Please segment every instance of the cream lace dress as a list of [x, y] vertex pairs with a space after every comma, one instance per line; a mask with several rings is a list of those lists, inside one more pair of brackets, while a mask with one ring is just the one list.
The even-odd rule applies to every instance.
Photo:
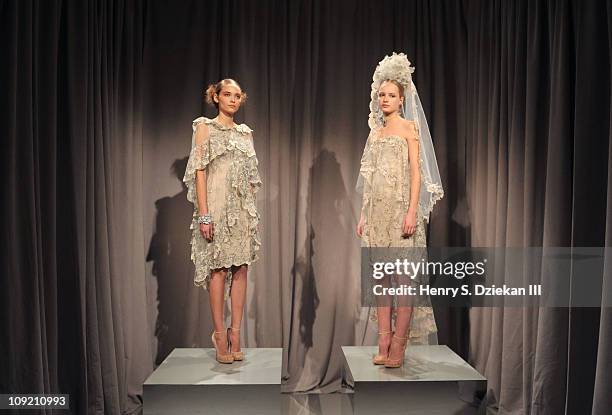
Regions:
[[[208, 287], [212, 269], [229, 268], [233, 265], [250, 264], [258, 259], [257, 252], [261, 244], [258, 233], [259, 215], [256, 208], [256, 193], [261, 185], [256, 155], [253, 144], [252, 130], [244, 124], [231, 127], [227, 127], [212, 119], [201, 117], [193, 121], [192, 147], [183, 180], [188, 188], [187, 199], [195, 205], [191, 225], [192, 234], [191, 243], [191, 258], [195, 265], [194, 285]], [[200, 234], [197, 218], [199, 216], [196, 183], [196, 171], [205, 169], [207, 174], [207, 201], [209, 212], [213, 217], [214, 231], [213, 241], [209, 242]], [[202, 143], [196, 144], [195, 133], [197, 126], [202, 123], [208, 124], [209, 136]], [[231, 283], [231, 269], [226, 280]]]
[[[366, 144], [361, 162], [360, 174], [363, 181], [363, 196], [362, 213], [364, 217], [364, 226], [361, 246], [371, 248], [395, 248], [387, 250], [396, 258], [398, 253], [405, 252], [407, 257], [420, 250], [400, 249], [415, 247], [426, 247], [426, 238], [425, 219], [418, 213], [416, 232], [408, 238], [402, 237], [403, 220], [409, 207], [410, 197], [410, 166], [408, 152], [408, 143], [404, 137], [393, 135], [383, 136], [379, 130], [372, 130]], [[428, 343], [428, 334], [437, 332], [432, 306], [417, 306], [413, 308], [410, 330], [410, 342], [414, 344], [419, 343]], [[411, 139], [420, 139], [415, 127], [415, 133]], [[374, 319], [376, 319], [376, 310], [374, 310]], [[430, 304], [427, 297], [425, 303]]]

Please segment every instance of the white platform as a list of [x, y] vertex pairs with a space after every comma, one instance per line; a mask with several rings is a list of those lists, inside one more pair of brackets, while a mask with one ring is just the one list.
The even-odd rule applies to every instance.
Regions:
[[282, 360], [282, 348], [243, 348], [246, 356], [244, 361], [230, 364], [221, 364], [215, 361], [214, 349], [176, 348], [149, 377], [143, 385], [143, 413], [147, 415], [170, 414], [174, 415], [191, 414], [280, 414], [280, 391]]
[[354, 387], [353, 404], [354, 415], [373, 414], [379, 415], [388, 414], [476, 414], [476, 409], [474, 396], [480, 391], [486, 391], [486, 379], [467, 363], [446, 346], [439, 345], [427, 346], [409, 346], [406, 351], [406, 359], [402, 368], [390, 369], [373, 365], [371, 360], [377, 351], [377, 347], [357, 347], [343, 346], [345, 378], [347, 382]]

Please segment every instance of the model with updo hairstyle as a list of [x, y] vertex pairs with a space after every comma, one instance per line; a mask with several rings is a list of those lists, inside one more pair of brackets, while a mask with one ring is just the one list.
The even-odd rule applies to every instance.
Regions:
[[242, 90], [240, 86], [234, 79], [227, 78], [220, 81], [215, 84], [210, 84], [207, 88], [205, 92], [205, 99], [206, 103], [215, 106], [217, 109], [220, 105], [216, 102], [214, 97], [220, 93], [223, 87], [227, 85], [231, 85], [236, 87], [242, 91], [241, 104], [242, 105], [246, 104], [247, 96], [246, 92]]
[[[224, 79], [206, 88], [205, 100], [219, 111], [215, 118], [199, 117], [193, 121], [193, 130], [190, 156], [184, 178], [188, 191], [187, 198], [194, 206], [192, 223], [191, 258], [195, 265], [194, 285], [208, 289], [214, 330], [211, 337], [216, 353], [216, 360], [222, 364], [245, 359], [240, 347], [240, 329], [247, 289], [247, 266], [257, 260], [260, 243], [258, 226], [259, 216], [256, 206], [256, 193], [261, 184], [251, 129], [245, 124], [237, 125], [233, 117], [246, 100], [246, 94], [234, 79]], [[231, 301], [231, 326], [225, 330], [224, 306], [226, 287]]]

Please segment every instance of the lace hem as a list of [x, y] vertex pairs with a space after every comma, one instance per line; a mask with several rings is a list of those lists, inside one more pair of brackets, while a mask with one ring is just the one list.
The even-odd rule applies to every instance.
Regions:
[[238, 266], [245, 265], [249, 266], [255, 262], [259, 260], [259, 256], [256, 255], [247, 261], [229, 261], [225, 262], [214, 268], [209, 269], [208, 272], [196, 272], [194, 279], [194, 287], [201, 287], [207, 290], [210, 282], [213, 270], [222, 269], [227, 269], [226, 283], [231, 285], [233, 274], [231, 268], [234, 266]]

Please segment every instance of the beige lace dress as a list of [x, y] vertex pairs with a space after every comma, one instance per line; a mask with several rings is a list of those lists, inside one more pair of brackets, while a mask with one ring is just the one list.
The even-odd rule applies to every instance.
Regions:
[[[212, 270], [223, 268], [229, 269], [234, 265], [250, 264], [258, 259], [257, 252], [261, 244], [258, 233], [259, 214], [256, 208], [256, 193], [261, 185], [256, 155], [253, 144], [252, 130], [244, 124], [231, 127], [227, 127], [212, 119], [201, 117], [193, 121], [192, 147], [183, 180], [188, 188], [187, 199], [195, 205], [191, 225], [191, 258], [195, 265], [194, 285], [207, 287]], [[199, 215], [198, 208], [196, 182], [196, 171], [205, 169], [207, 173], [207, 205], [214, 222], [214, 237], [210, 243], [200, 235], [197, 219]], [[196, 126], [202, 122], [208, 125], [209, 137], [199, 144], [195, 142]], [[231, 269], [228, 273], [227, 282], [231, 283]]]
[[[424, 250], [410, 250], [415, 247], [426, 247], [426, 236], [425, 221], [421, 215], [417, 216], [416, 232], [406, 239], [402, 235], [403, 220], [409, 207], [410, 197], [410, 166], [408, 152], [408, 143], [404, 137], [393, 135], [383, 136], [379, 130], [372, 130], [366, 144], [361, 162], [360, 174], [363, 184], [362, 214], [364, 218], [364, 227], [362, 237], [362, 247], [376, 248], [372, 250], [384, 255], [388, 254], [392, 256], [391, 260], [403, 256], [413, 259], [416, 251], [423, 254]], [[413, 310], [410, 328], [410, 343], [427, 343], [428, 334], [437, 332], [432, 306], [416, 306]], [[424, 276], [419, 276], [415, 281], [423, 281]], [[419, 139], [416, 129], [413, 139]], [[425, 303], [430, 305], [429, 298], [425, 298]]]

